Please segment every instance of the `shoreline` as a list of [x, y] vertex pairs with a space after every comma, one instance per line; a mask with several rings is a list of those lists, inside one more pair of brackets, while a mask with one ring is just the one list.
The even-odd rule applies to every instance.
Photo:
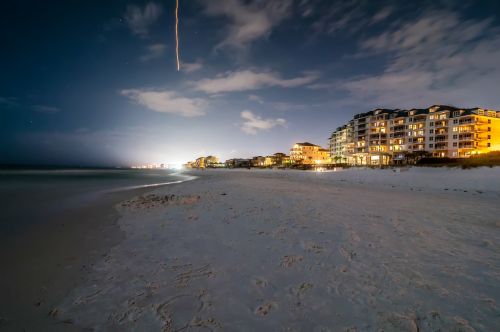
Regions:
[[145, 194], [159, 187], [182, 183], [191, 179], [163, 183], [133, 186], [110, 190], [103, 193], [99, 200], [64, 212], [55, 219], [42, 223], [30, 225], [22, 232], [3, 236], [0, 245], [0, 264], [2, 268], [0, 279], [0, 293], [2, 297], [0, 304], [0, 330], [13, 331], [25, 330], [48, 331], [79, 331], [80, 329], [68, 323], [61, 323], [49, 314], [64, 297], [87, 278], [95, 263], [104, 257], [112, 248], [123, 240], [125, 235], [118, 225], [120, 214], [116, 207], [123, 200]]

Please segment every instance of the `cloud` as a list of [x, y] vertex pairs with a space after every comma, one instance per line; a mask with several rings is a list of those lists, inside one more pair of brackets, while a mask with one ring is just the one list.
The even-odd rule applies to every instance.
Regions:
[[224, 16], [228, 18], [230, 22], [227, 35], [223, 41], [217, 47], [229, 46], [239, 49], [244, 48], [253, 42], [261, 38], [266, 38], [270, 35], [273, 28], [281, 23], [286, 18], [290, 15], [291, 11], [292, 0], [276, 0], [270, 1], [262, 0], [250, 2], [243, 0], [212, 0], [208, 1], [204, 1], [205, 11], [206, 15], [219, 17]]
[[393, 12], [393, 8], [391, 7], [385, 7], [378, 11], [372, 18], [372, 22], [375, 23], [382, 21], [389, 17]]
[[448, 103], [465, 106], [477, 106], [498, 108], [500, 104], [500, 96], [497, 89], [500, 73], [500, 31], [492, 26], [492, 20], [465, 20], [456, 13], [447, 11], [434, 11], [426, 13], [412, 21], [402, 23], [383, 33], [362, 42], [361, 49], [365, 56], [380, 56], [390, 58], [384, 69], [380, 74], [361, 76], [339, 83], [356, 98], [360, 96], [366, 101], [382, 106], [393, 107], [411, 107], [442, 103]]
[[16, 98], [8, 97], [0, 97], [0, 108], [14, 108], [19, 106], [19, 104]]
[[248, 100], [256, 102], [260, 104], [264, 104], [264, 102], [262, 98], [257, 95], [253, 94], [252, 94], [248, 96]]
[[302, 86], [310, 83], [314, 81], [318, 78], [318, 74], [314, 72], [306, 72], [303, 76], [289, 79], [282, 79], [276, 72], [256, 72], [249, 70], [242, 70], [244, 71], [229, 72], [219, 75], [212, 79], [204, 79], [193, 83], [196, 90], [203, 91], [207, 93], [215, 93], [241, 91], [252, 90], [256, 90], [265, 87], [279, 87], [288, 88]]
[[33, 110], [40, 113], [50, 114], [57, 113], [61, 111], [59, 108], [51, 106], [41, 105], [34, 105], [33, 107], [32, 105], [32, 110]]
[[147, 47], [147, 53], [144, 54], [138, 59], [142, 62], [147, 62], [161, 57], [164, 53], [166, 48], [166, 44], [156, 43], [158, 44], [153, 44]]
[[136, 89], [127, 89], [120, 91], [120, 94], [149, 109], [157, 112], [168, 113], [188, 117], [192, 117], [204, 115], [205, 113], [203, 109], [206, 105], [206, 101], [199, 98], [188, 98], [179, 96], [174, 92], [166, 90]]
[[286, 120], [281, 118], [274, 119], [268, 118], [270, 119], [263, 119], [259, 116], [254, 114], [249, 110], [245, 110], [240, 113], [241, 117], [245, 122], [241, 126], [242, 131], [248, 134], [255, 135], [260, 130], [269, 130], [277, 126], [286, 126]]
[[203, 67], [203, 62], [200, 60], [195, 61], [197, 62], [191, 63], [185, 62], [181, 62], [181, 67], [180, 65], [181, 70], [187, 73], [189, 73], [197, 71], [202, 69]]
[[302, 17], [308, 17], [312, 15], [314, 11], [314, 7], [311, 0], [301, 0], [301, 1], [298, 6], [299, 8], [300, 13]]
[[133, 34], [137, 35], [142, 38], [146, 38], [149, 37], [149, 29], [152, 24], [161, 16], [162, 10], [162, 6], [153, 2], [149, 2], [142, 10], [139, 6], [131, 5], [127, 6], [127, 10], [125, 14], [125, 20], [127, 23]]
[[[318, 33], [322, 33], [330, 35], [334, 35], [341, 32], [343, 36], [352, 35], [364, 30], [368, 26], [382, 22], [388, 18], [393, 14], [394, 10], [391, 6], [383, 6], [381, 2], [377, 2], [379, 9], [373, 12], [373, 1], [363, 0], [346, 0], [344, 1], [330, 1], [331, 5], [326, 8], [315, 10], [320, 13], [318, 18], [312, 25], [313, 29]], [[401, 9], [401, 13], [405, 11], [409, 4], [398, 4]], [[415, 15], [414, 10], [411, 14]]]

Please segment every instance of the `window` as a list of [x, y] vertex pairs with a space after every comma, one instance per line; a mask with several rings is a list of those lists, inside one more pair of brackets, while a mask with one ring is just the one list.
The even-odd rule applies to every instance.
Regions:
[[429, 148], [433, 148], [433, 144], [429, 144]]
[[453, 116], [459, 116], [459, 111], [454, 111], [453, 114]]
[[491, 139], [491, 135], [489, 135], [488, 134], [487, 139]]
[[456, 135], [453, 135], [453, 139], [457, 139], [458, 135], [454, 134]]
[[432, 130], [431, 128], [429, 131], [430, 134], [433, 134], [434, 132], [433, 128]]
[[453, 142], [453, 147], [457, 147], [457, 142]]
[[434, 141], [434, 137], [429, 137], [430, 142], [431, 141]]
[[491, 130], [491, 127], [488, 127], [488, 132], [492, 131]]
[[453, 129], [453, 132], [457, 132], [458, 131], [458, 127], [453, 127], [452, 131]]
[[488, 142], [487, 145], [487, 147], [491, 147], [491, 143]]
[[409, 122], [413, 122], [413, 118], [409, 118]]
[[430, 126], [434, 126], [434, 122], [430, 122]]
[[491, 119], [488, 119], [488, 124], [491, 124]]
[[434, 115], [430, 115], [429, 119], [430, 118], [432, 121], [434, 119]]
[[458, 119], [454, 119], [453, 122], [453, 124], [458, 124]]

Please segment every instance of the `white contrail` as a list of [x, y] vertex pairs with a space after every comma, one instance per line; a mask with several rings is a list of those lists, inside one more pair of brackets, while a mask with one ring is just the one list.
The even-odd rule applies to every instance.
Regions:
[[180, 68], [179, 51], [179, 44], [178, 25], [178, 18], [179, 4], [179, 0], [176, 0], [176, 9], [175, 13], [176, 21], [175, 25], [176, 41], [176, 53], [177, 69], [179, 72]]

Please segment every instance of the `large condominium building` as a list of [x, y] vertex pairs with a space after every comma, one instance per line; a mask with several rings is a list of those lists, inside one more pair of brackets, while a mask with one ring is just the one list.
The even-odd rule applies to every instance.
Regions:
[[329, 150], [324, 149], [317, 145], [307, 142], [302, 143], [296, 143], [290, 151], [290, 156], [291, 162], [295, 164], [310, 165], [315, 165], [328, 164], [331, 162]]
[[330, 152], [334, 162], [345, 162], [356, 165], [378, 165], [400, 160], [411, 154], [427, 154], [438, 157], [462, 158], [477, 154], [500, 150], [500, 111], [480, 109], [482, 108], [463, 109], [447, 106], [436, 105], [425, 109], [398, 110], [386, 109], [378, 109], [365, 113], [358, 114], [345, 125], [336, 129], [332, 134], [329, 140]]

